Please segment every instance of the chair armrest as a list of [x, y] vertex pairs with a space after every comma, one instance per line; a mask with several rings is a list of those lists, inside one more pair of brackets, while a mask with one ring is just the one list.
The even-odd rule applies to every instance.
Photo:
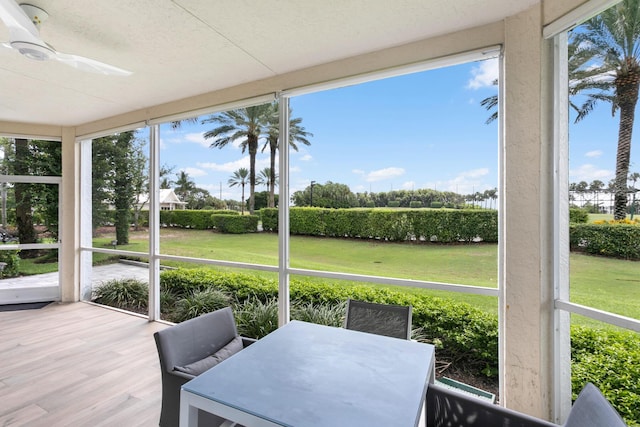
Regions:
[[186, 382], [194, 378], [195, 378], [195, 376], [187, 373], [178, 371], [176, 370], [172, 370], [170, 373], [170, 374], [181, 378], [187, 380], [184, 382]]
[[426, 399], [426, 427], [451, 425], [450, 423], [465, 420], [465, 425], [470, 426], [517, 427], [558, 427], [556, 424], [490, 403], [474, 397], [433, 384], [429, 384]]

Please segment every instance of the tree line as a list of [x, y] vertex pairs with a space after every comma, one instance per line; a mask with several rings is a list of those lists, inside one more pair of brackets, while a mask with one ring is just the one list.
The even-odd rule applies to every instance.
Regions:
[[302, 190], [294, 192], [291, 197], [291, 202], [297, 207], [308, 206], [330, 208], [377, 207], [445, 207], [452, 208], [475, 207], [494, 208], [498, 195], [497, 188], [490, 189], [465, 195], [453, 192], [430, 189], [402, 190], [394, 190], [387, 192], [373, 192], [353, 193], [347, 185], [328, 181], [322, 185], [314, 182]]

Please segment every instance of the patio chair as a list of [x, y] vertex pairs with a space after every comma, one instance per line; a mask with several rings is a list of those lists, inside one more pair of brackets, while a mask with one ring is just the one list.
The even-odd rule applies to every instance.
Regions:
[[349, 299], [347, 302], [345, 321], [345, 328], [347, 329], [370, 333], [402, 339], [410, 339], [412, 326], [412, 307], [395, 305], [373, 303]]
[[[246, 347], [257, 340], [239, 336], [231, 308], [227, 307], [183, 322], [154, 333], [154, 337], [158, 351], [161, 369], [162, 387], [162, 406], [159, 427], [178, 427], [179, 422], [180, 392], [181, 386], [190, 380]], [[199, 415], [199, 426], [220, 425], [224, 420], [211, 414], [201, 411]]]
[[[426, 397], [426, 427], [472, 427], [479, 426], [506, 427], [560, 427], [553, 423], [493, 404], [435, 384], [429, 384]], [[572, 407], [564, 427], [626, 427], [624, 421], [596, 387], [589, 382], [581, 392]]]

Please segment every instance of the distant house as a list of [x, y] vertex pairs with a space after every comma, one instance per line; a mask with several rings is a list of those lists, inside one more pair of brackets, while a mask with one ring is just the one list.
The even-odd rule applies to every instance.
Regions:
[[[173, 189], [159, 189], [159, 202], [160, 210], [179, 210], [184, 209], [187, 204], [186, 202], [181, 201], [175, 193]], [[142, 204], [142, 210], [149, 210], [149, 194], [141, 194], [138, 198], [137, 206], [140, 207]]]

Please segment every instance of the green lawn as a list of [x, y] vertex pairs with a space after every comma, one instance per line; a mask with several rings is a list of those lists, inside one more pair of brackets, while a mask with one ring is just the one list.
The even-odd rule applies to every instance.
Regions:
[[[439, 245], [425, 244], [410, 244], [292, 236], [291, 241], [290, 260], [292, 267], [424, 280], [489, 287], [495, 287], [497, 282], [497, 246], [485, 244]], [[572, 301], [635, 318], [640, 318], [640, 263], [636, 262], [590, 256], [572, 253], [570, 257]], [[262, 264], [277, 266], [278, 260], [277, 235], [265, 233], [240, 235], [221, 234], [191, 230], [162, 229], [161, 234], [161, 253]], [[420, 292], [468, 302], [488, 312], [497, 312], [497, 298], [405, 287], [408, 292]], [[118, 248], [143, 252], [147, 250], [146, 234], [133, 232], [131, 244]], [[109, 247], [112, 236], [93, 240], [96, 246]], [[199, 265], [168, 263], [162, 263], [194, 267]], [[578, 323], [586, 323], [583, 318]]]

